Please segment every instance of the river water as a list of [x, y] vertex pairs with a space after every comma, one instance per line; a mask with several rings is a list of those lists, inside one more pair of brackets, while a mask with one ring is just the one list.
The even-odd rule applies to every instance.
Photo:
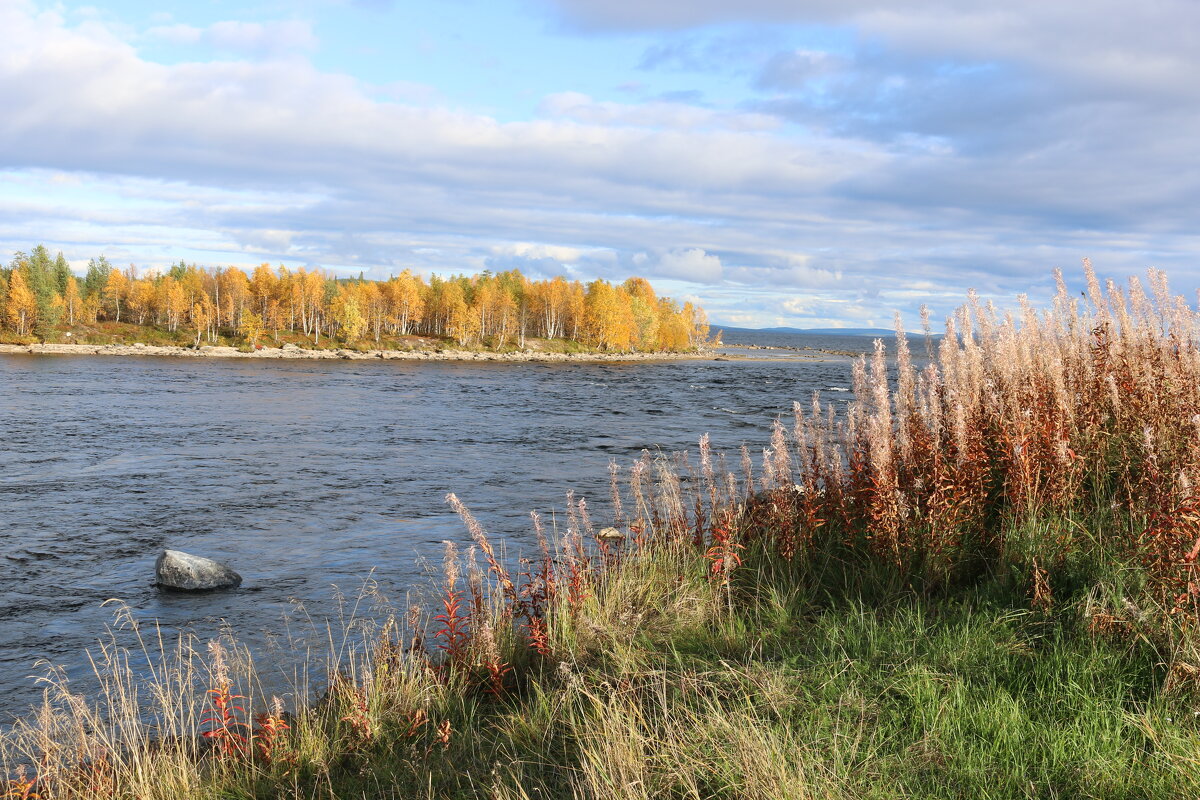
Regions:
[[[301, 603], [312, 617], [332, 613], [338, 590], [352, 594], [369, 574], [394, 599], [426, 581], [422, 564], [439, 560], [442, 540], [467, 541], [467, 535], [442, 498], [455, 491], [493, 535], [527, 550], [532, 540], [528, 512], [561, 513], [568, 488], [604, 507], [611, 459], [626, 467], [643, 450], [693, 450], [706, 431], [717, 449], [733, 453], [744, 442], [758, 452], [767, 442], [772, 421], [818, 389], [835, 399], [849, 399], [850, 357], [797, 358], [785, 351], [733, 351], [760, 357], [753, 360], [583, 364], [549, 364], [190, 360], [159, 358], [9, 356], [0, 363], [0, 720], [26, 709], [38, 697], [39, 658], [85, 674], [86, 653], [113, 619], [110, 597], [130, 605], [137, 617], [208, 636], [224, 621], [253, 646]], [[245, 584], [237, 591], [195, 595], [163, 593], [153, 585], [153, 561], [164, 546], [224, 560], [244, 575]], [[870, 339], [774, 334], [754, 342], [866, 351]]]

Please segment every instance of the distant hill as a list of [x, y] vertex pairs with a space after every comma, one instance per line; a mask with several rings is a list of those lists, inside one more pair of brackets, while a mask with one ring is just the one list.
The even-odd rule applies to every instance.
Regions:
[[762, 329], [771, 332], [829, 335], [862, 336], [876, 337], [885, 336], [895, 336], [894, 330], [874, 328], [812, 328], [804, 329], [789, 327], [774, 327]]
[[[720, 328], [726, 332], [764, 332], [821, 335], [835, 335], [869, 337], [893, 337], [895, 333], [893, 329], [870, 328], [807, 328], [803, 329], [791, 327], [745, 328], [719, 325], [713, 322], [710, 327], [714, 329]], [[919, 333], [911, 333], [908, 335], [922, 335]]]

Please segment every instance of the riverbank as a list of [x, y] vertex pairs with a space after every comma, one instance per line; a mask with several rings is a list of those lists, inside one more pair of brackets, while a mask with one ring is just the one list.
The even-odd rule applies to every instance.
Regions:
[[[300, 683], [285, 701], [263, 695], [251, 655], [231, 640], [150, 645], [151, 657], [165, 667], [140, 684], [113, 649], [96, 666], [106, 688], [94, 707], [51, 680], [44, 710], [0, 740], [0, 759], [9, 776], [7, 797], [106, 798], [428, 798], [462, 800], [725, 798], [915, 798], [1136, 797], [1158, 800], [1197, 796], [1196, 733], [1189, 675], [1162, 662], [1191, 666], [1184, 629], [1143, 593], [1124, 595], [1131, 565], [1097, 547], [1090, 573], [1046, 559], [1054, 540], [1030, 535], [1060, 522], [1045, 517], [994, 532], [1033, 542], [1039, 551], [929, 591], [836, 525], [821, 528], [798, 557], [780, 555], [806, 511], [804, 495], [778, 485], [749, 499], [697, 481], [681, 495], [677, 477], [643, 484], [634, 476], [634, 491], [648, 491], [643, 509], [714, 501], [712, 526], [684, 512], [675, 522], [641, 519], [598, 531], [571, 530], [518, 576], [490, 557], [497, 545], [453, 498], [476, 542], [467, 554], [448, 546], [444, 582], [433, 588], [432, 610], [396, 609], [382, 623], [355, 616], [331, 634], [335, 652], [299, 667], [300, 674], [337, 676], [319, 688]], [[1085, 514], [1069, 524], [1094, 542], [1099, 531]], [[1050, 563], [1040, 590], [1018, 576]], [[586, 521], [582, 503], [570, 515]]]
[[293, 344], [286, 344], [282, 347], [266, 347], [245, 349], [228, 346], [202, 346], [198, 348], [140, 344], [109, 344], [105, 345], [47, 343], [43, 344], [0, 344], [0, 355], [71, 355], [140, 356], [195, 358], [279, 359], [300, 360], [385, 360], [533, 362], [622, 362], [684, 360], [711, 360], [728, 357], [711, 350], [691, 352], [577, 353], [532, 351], [494, 352], [451, 349], [431, 350], [361, 350], [343, 348], [322, 350], [306, 349]]

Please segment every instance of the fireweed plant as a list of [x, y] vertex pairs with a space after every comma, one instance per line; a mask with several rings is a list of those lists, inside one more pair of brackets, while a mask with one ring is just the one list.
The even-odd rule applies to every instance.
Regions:
[[537, 552], [510, 561], [456, 496], [446, 497], [473, 541], [465, 557], [450, 543], [431, 611], [416, 605], [380, 621], [354, 617], [324, 663], [320, 692], [297, 686], [291, 712], [265, 700], [249, 658], [226, 659], [238, 649], [140, 639], [151, 674], [135, 674], [126, 652], [107, 644], [94, 663], [103, 691], [90, 699], [74, 694], [60, 674], [48, 675], [44, 705], [0, 736], [6, 797], [850, 798], [1195, 797], [1200, 789], [1200, 317], [1156, 271], [1123, 287], [1099, 282], [1085, 261], [1087, 293], [1073, 298], [1061, 278], [1051, 307], [1000, 310], [972, 295], [936, 338], [924, 314], [926, 365], [918, 369], [899, 320], [892, 354], [882, 344], [853, 367], [854, 401], [842, 411], [816, 394], [776, 423], [760, 459], [743, 446], [735, 473], [703, 436], [697, 458], [642, 456], [626, 469], [612, 468], [611, 526], [597, 527], [585, 499], [569, 494], [560, 527], [533, 515]]

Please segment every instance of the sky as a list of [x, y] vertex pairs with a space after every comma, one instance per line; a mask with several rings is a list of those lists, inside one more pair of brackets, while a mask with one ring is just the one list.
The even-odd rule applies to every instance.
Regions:
[[1008, 306], [1019, 293], [1044, 303], [1053, 292], [1054, 267], [1078, 286], [1081, 258], [1115, 279], [1160, 267], [1179, 293], [1192, 294], [1200, 279], [1200, 4], [1192, 0], [1008, 0], [1005, 4], [948, 0], [291, 0], [80, 3], [0, 0], [0, 254], [44, 244], [80, 269], [95, 255], [144, 270], [183, 260], [208, 266], [270, 263], [382, 278], [406, 269], [443, 275], [518, 268], [529, 275], [618, 280], [641, 274], [667, 295], [700, 302], [715, 323], [753, 327], [890, 326], [896, 311], [915, 330], [921, 303], [940, 319], [961, 303], [968, 288]]

